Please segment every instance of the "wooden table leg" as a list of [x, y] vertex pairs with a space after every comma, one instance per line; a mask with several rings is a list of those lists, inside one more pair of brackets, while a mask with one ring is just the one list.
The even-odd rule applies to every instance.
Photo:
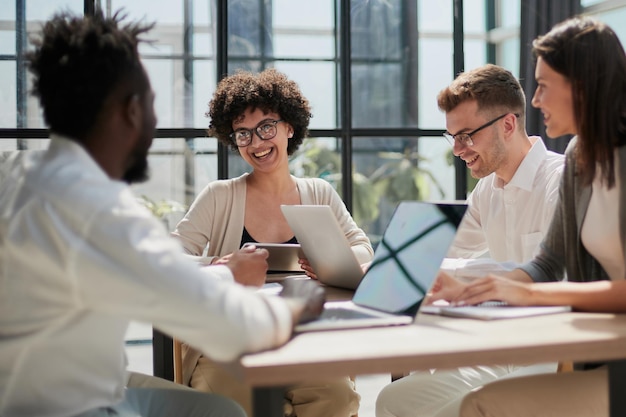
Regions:
[[616, 360], [608, 363], [609, 383], [609, 408], [611, 417], [617, 417], [626, 416], [626, 397], [624, 394], [624, 387], [626, 384], [626, 360]]

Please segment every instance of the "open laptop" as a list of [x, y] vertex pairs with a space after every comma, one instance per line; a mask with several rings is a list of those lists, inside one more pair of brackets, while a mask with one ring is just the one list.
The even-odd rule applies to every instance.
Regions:
[[288, 223], [301, 246], [303, 252], [313, 268], [319, 281], [326, 285], [352, 289], [356, 289], [363, 277], [364, 273], [336, 217], [329, 206], [323, 205], [282, 205], [281, 209]]
[[[436, 278], [440, 265], [446, 254], [466, 209], [466, 204], [436, 203], [410, 201], [400, 203], [394, 212], [381, 240], [376, 249], [373, 260], [357, 289], [351, 301], [327, 302], [320, 317], [316, 320], [296, 326], [295, 332], [408, 324], [413, 322], [422, 299]], [[317, 243], [322, 246], [327, 243], [324, 239]]]

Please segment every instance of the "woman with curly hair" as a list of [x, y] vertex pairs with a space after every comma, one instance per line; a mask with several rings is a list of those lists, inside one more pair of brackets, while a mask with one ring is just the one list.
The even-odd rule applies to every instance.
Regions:
[[[307, 133], [311, 112], [309, 102], [302, 94], [297, 84], [275, 69], [268, 69], [258, 74], [239, 72], [225, 78], [218, 84], [207, 114], [211, 120], [208, 133], [237, 152], [251, 166], [251, 172], [232, 179], [210, 182], [199, 195], [173, 233], [182, 243], [186, 253], [195, 257], [203, 264], [227, 263], [230, 255], [246, 243], [298, 243], [280, 209], [280, 205], [329, 205], [335, 214], [359, 262], [365, 264], [371, 260], [374, 252], [366, 235], [355, 223], [338, 194], [328, 182], [318, 178], [296, 178], [289, 172], [289, 158], [301, 145]], [[357, 413], [360, 398], [348, 377], [291, 386], [286, 395], [285, 414], [301, 417], [347, 417]], [[183, 377], [185, 383], [200, 390], [222, 394], [236, 400], [251, 414], [250, 390], [193, 349], [184, 346]], [[302, 258], [301, 265], [305, 273], [315, 279], [315, 272], [306, 260]], [[240, 282], [245, 285], [261, 286], [264, 282]]]

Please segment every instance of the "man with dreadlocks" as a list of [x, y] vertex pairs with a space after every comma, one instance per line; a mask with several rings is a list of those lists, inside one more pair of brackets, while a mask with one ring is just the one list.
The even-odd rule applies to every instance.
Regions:
[[108, 19], [99, 11], [87, 18], [60, 13], [47, 22], [29, 57], [30, 69], [34, 76], [34, 95], [38, 97], [51, 133], [48, 151], [28, 155], [10, 166], [0, 186], [0, 416], [67, 416], [246, 416], [243, 410], [229, 399], [185, 389], [126, 388], [125, 332], [131, 319], [147, 322], [195, 347], [216, 361], [230, 361], [247, 352], [270, 348], [288, 341], [294, 324], [318, 314], [324, 301], [323, 290], [313, 281], [304, 281], [283, 291], [283, 297], [268, 297], [234, 282], [265, 276], [267, 252], [253, 247], [235, 252], [227, 264], [201, 268], [184, 256], [181, 246], [169, 236], [163, 225], [138, 203], [127, 184], [147, 178], [147, 157], [156, 125], [151, 86], [136, 47], [151, 26], [134, 23], [123, 24], [119, 13]]

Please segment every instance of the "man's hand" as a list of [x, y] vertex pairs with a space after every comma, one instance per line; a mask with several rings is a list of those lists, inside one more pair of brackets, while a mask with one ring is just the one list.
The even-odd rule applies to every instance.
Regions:
[[264, 249], [257, 249], [254, 245], [244, 247], [238, 251], [231, 254], [228, 258], [225, 264], [233, 273], [235, 281], [243, 285], [260, 287], [264, 284], [268, 268], [267, 259], [269, 255], [268, 251]]
[[431, 304], [436, 301], [443, 300], [450, 302], [455, 302], [465, 289], [467, 284], [463, 283], [452, 277], [448, 274], [440, 270], [435, 281], [426, 297], [424, 301], [425, 304]]
[[308, 279], [287, 279], [282, 282], [283, 288], [279, 296], [286, 298], [292, 310], [294, 317], [293, 324], [307, 322], [315, 319], [321, 314], [325, 301], [325, 294], [324, 290], [316, 281]]

